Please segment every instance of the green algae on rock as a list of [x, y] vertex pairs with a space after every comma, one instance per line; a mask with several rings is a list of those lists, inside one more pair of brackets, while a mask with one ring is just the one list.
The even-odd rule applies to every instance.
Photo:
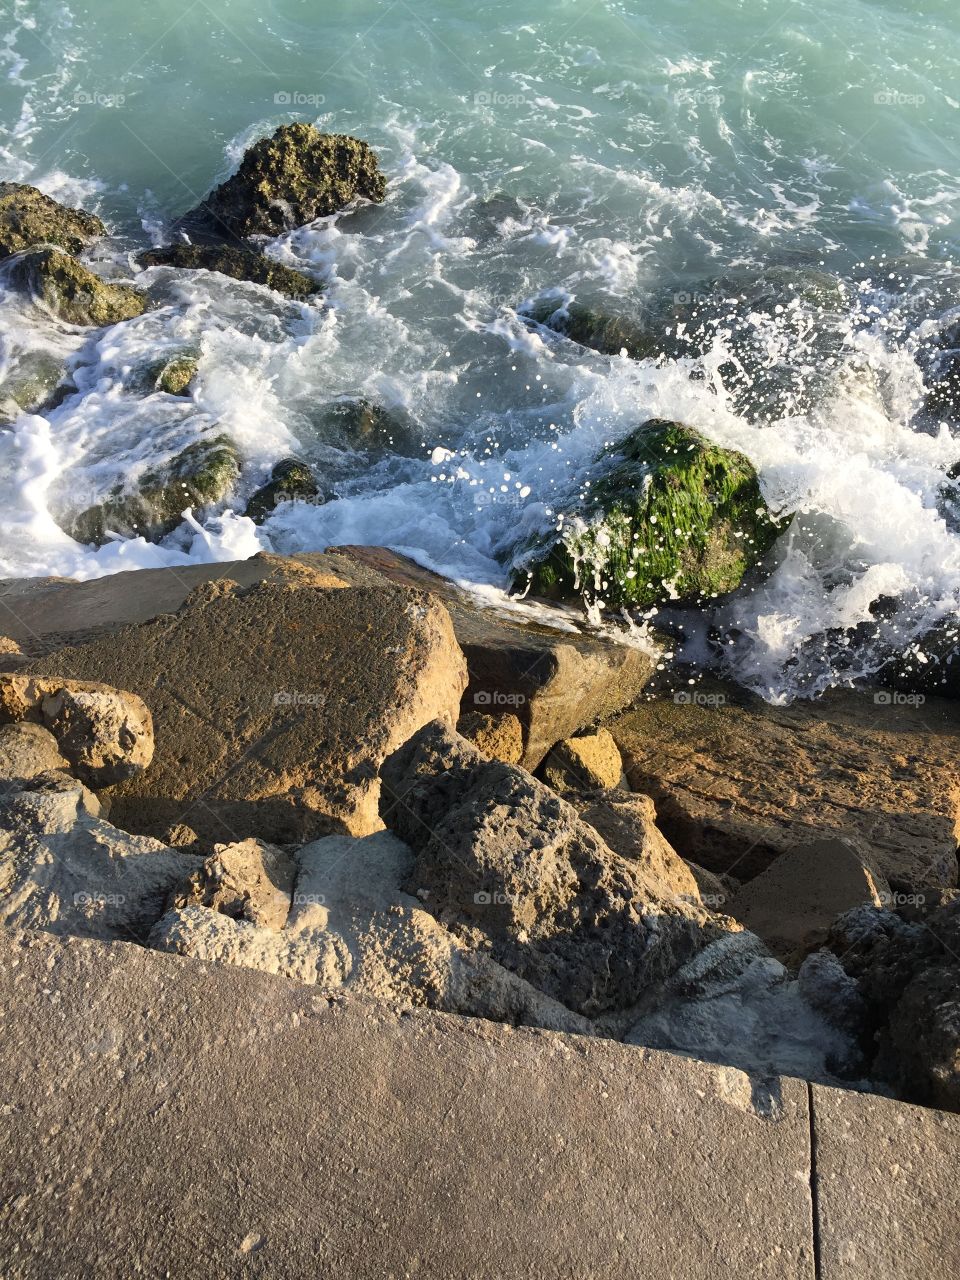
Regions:
[[652, 419], [609, 452], [612, 466], [590, 490], [587, 507], [562, 516], [555, 542], [528, 551], [516, 558], [518, 586], [526, 577], [534, 594], [554, 598], [601, 597], [612, 605], [650, 606], [665, 602], [690, 603], [732, 592], [771, 546], [782, 528], [767, 510], [752, 463], [740, 453], [714, 445], [697, 432], [675, 422]]
[[182, 269], [199, 269], [216, 272], [234, 279], [247, 281], [270, 288], [294, 300], [301, 300], [311, 297], [321, 291], [323, 286], [304, 273], [276, 262], [255, 250], [222, 245], [192, 245], [182, 244], [144, 251], [137, 256], [137, 263], [143, 267], [166, 266]]
[[174, 396], [186, 396], [199, 367], [199, 357], [187, 354], [183, 354], [165, 362], [157, 373], [155, 384], [158, 390]]
[[92, 241], [106, 234], [106, 228], [99, 218], [92, 214], [63, 206], [30, 185], [3, 181], [0, 185], [0, 258], [43, 244], [55, 245], [71, 254], [77, 254]]
[[279, 461], [272, 469], [270, 481], [252, 494], [243, 513], [259, 525], [281, 502], [298, 500], [315, 502], [318, 506], [326, 500], [326, 495], [322, 495], [318, 484], [308, 465], [294, 457]]
[[395, 455], [410, 457], [422, 456], [426, 448], [421, 429], [413, 418], [400, 408], [388, 409], [363, 397], [343, 397], [324, 407], [321, 416], [322, 430], [339, 446], [355, 450], [370, 451], [388, 450]]
[[579, 344], [608, 355], [617, 355], [624, 351], [632, 359], [654, 358], [662, 351], [662, 340], [652, 328], [628, 317], [611, 314], [574, 302], [558, 307], [552, 300], [538, 303], [524, 315]]
[[186, 508], [201, 508], [218, 503], [228, 495], [239, 477], [240, 467], [236, 448], [228, 436], [219, 435], [190, 445], [161, 467], [150, 470], [141, 476], [133, 493], [118, 493], [74, 516], [66, 525], [67, 532], [79, 542], [103, 545], [114, 534], [130, 537], [142, 536], [149, 541], [157, 541], [179, 524]]
[[30, 296], [48, 308], [62, 321], [76, 326], [106, 326], [139, 316], [147, 309], [147, 296], [139, 289], [126, 285], [109, 283], [96, 276], [67, 254], [52, 248], [42, 248], [19, 255], [9, 264], [7, 280], [19, 291]]
[[6, 376], [0, 388], [0, 425], [10, 424], [22, 413], [37, 413], [50, 406], [54, 394], [64, 375], [65, 369], [63, 360], [47, 351], [24, 353], [16, 360], [15, 367]]
[[377, 204], [385, 198], [386, 180], [380, 170], [376, 156], [368, 144], [347, 135], [324, 134], [310, 124], [296, 123], [279, 127], [272, 136], [260, 140], [246, 151], [237, 173], [216, 188], [196, 208], [182, 217], [181, 226], [224, 239], [244, 238], [254, 235], [275, 235], [336, 212], [360, 196]]

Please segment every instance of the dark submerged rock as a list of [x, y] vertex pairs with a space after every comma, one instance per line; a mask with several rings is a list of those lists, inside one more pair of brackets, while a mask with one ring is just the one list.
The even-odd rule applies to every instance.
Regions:
[[304, 273], [273, 261], [264, 255], [251, 249], [220, 245], [193, 245], [183, 244], [148, 250], [138, 255], [137, 261], [142, 267], [168, 266], [176, 268], [213, 271], [237, 280], [243, 280], [268, 287], [294, 300], [302, 300], [313, 296], [322, 290], [322, 285]]
[[281, 502], [300, 500], [313, 502], [318, 505], [327, 500], [308, 465], [298, 459], [290, 458], [278, 462], [273, 468], [270, 481], [252, 494], [243, 513], [260, 525]]

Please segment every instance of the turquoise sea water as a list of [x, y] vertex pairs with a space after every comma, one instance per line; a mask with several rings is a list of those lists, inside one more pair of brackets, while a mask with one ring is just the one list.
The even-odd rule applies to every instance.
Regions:
[[[729, 661], [739, 677], [773, 698], [818, 688], [876, 666], [878, 650], [849, 643], [880, 596], [900, 601], [899, 624], [907, 640], [958, 607], [960, 536], [942, 497], [945, 473], [960, 455], [957, 427], [922, 421], [917, 345], [960, 307], [960, 11], [945, 0], [913, 6], [902, 0], [702, 0], [471, 4], [458, 0], [128, 3], [12, 0], [0, 44], [0, 173], [99, 212], [114, 233], [89, 259], [103, 274], [132, 275], [132, 252], [163, 240], [165, 226], [232, 169], [248, 142], [294, 118], [369, 140], [390, 179], [388, 200], [279, 238], [268, 252], [327, 280], [324, 306], [305, 307], [223, 279], [188, 273], [162, 286], [161, 306], [138, 321], [93, 335], [58, 327], [12, 296], [0, 297], [0, 378], [9, 378], [40, 350], [71, 364], [78, 391], [50, 414], [21, 416], [0, 438], [0, 573], [93, 575], [122, 568], [356, 541], [389, 544], [492, 593], [506, 585], [505, 560], [518, 531], [549, 524], [551, 503], [580, 485], [598, 448], [654, 414], [680, 417], [752, 456], [771, 504], [803, 517], [773, 576], [718, 616], [737, 633]], [[724, 337], [702, 368], [601, 356], [529, 328], [516, 313], [523, 300], [548, 295], [638, 314], [654, 295], [699, 299], [709, 311], [721, 274], [818, 269], [846, 283], [843, 353], [826, 378], [815, 329], [758, 316], [757, 335], [769, 368], [789, 370], [796, 395], [759, 417], [724, 378]], [[246, 459], [235, 512], [277, 459], [297, 451], [334, 479], [338, 499], [322, 508], [288, 505], [259, 530], [229, 511], [192, 515], [161, 549], [129, 540], [95, 551], [68, 540], [56, 520], [211, 431], [228, 430]], [[421, 422], [430, 449], [418, 459], [349, 456], [318, 429], [317, 406], [346, 393], [402, 406]], [[189, 403], [135, 390], [137, 364], [198, 341], [203, 353], [198, 389]]]

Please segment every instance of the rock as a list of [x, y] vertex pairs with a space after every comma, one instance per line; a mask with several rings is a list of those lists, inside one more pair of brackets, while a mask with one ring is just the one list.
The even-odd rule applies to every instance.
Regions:
[[692, 875], [702, 902], [709, 909], [715, 911], [724, 911], [731, 894], [729, 881], [736, 885], [731, 876], [724, 879], [693, 862], [683, 859], [684, 864]]
[[0, 635], [0, 655], [4, 658], [22, 656], [22, 650], [18, 642], [10, 637], [6, 636]]
[[259, 525], [282, 502], [305, 500], [321, 504], [326, 500], [309, 466], [298, 459], [283, 459], [272, 468], [270, 481], [252, 494], [245, 509], [245, 514]]
[[68, 761], [62, 756], [56, 740], [52, 734], [41, 725], [33, 723], [7, 724], [0, 725], [0, 794], [9, 789], [9, 783], [21, 783], [48, 772], [69, 769]]
[[115, 820], [136, 831], [164, 830], [171, 822], [187, 822], [203, 841], [233, 842], [239, 832], [282, 845], [337, 831], [363, 835], [379, 828], [377, 774], [381, 761], [425, 723], [438, 716], [454, 723], [466, 679], [465, 664], [444, 606], [423, 593], [406, 590], [382, 580], [375, 586], [347, 588], [334, 575], [300, 565], [285, 584], [262, 581], [245, 590], [226, 579], [199, 586], [175, 614], [99, 636], [49, 655], [41, 662], [45, 673], [58, 669], [88, 678], [106, 673], [150, 702], [156, 734], [155, 756], [149, 774], [120, 783], [113, 794]]
[[387, 451], [392, 454], [410, 457], [424, 457], [428, 451], [423, 431], [410, 415], [399, 409], [387, 409], [364, 398], [344, 397], [324, 406], [317, 425], [320, 433], [339, 448], [372, 452]]
[[80, 210], [67, 208], [29, 185], [3, 181], [0, 185], [0, 259], [39, 245], [49, 244], [56, 245], [70, 254], [78, 254], [93, 240], [106, 234], [106, 228], [98, 217]]
[[573, 302], [557, 307], [551, 299], [536, 304], [527, 314], [533, 321], [545, 326], [582, 345], [606, 355], [619, 355], [623, 350], [632, 359], [656, 358], [663, 349], [663, 335], [655, 332], [652, 326], [624, 316], [613, 315]]
[[86, 811], [84, 788], [78, 782], [65, 786], [61, 777], [52, 788], [20, 791], [0, 800], [0, 924], [6, 927], [23, 927], [57, 933], [106, 939], [140, 937], [162, 913], [166, 897], [176, 882], [200, 861], [166, 848], [156, 841], [121, 831]]
[[137, 264], [145, 268], [164, 266], [182, 269], [213, 271], [233, 279], [246, 281], [269, 288], [293, 300], [305, 300], [322, 291], [323, 285], [305, 273], [281, 264], [254, 250], [223, 245], [205, 245], [179, 244], [145, 251], [137, 255]]
[[862, 1035], [865, 1023], [866, 1007], [855, 980], [847, 975], [838, 959], [829, 950], [818, 950], [806, 956], [797, 972], [797, 985], [800, 993], [809, 1005], [825, 1018], [830, 1025], [856, 1037]]
[[652, 419], [610, 451], [601, 476], [591, 484], [585, 506], [564, 513], [559, 538], [516, 553], [517, 581], [528, 581], [534, 594], [555, 598], [600, 597], [611, 605], [650, 606], [668, 601], [690, 604], [728, 593], [740, 585], [747, 571], [758, 563], [781, 531], [765, 505], [754, 468], [745, 455], [714, 445], [699, 433], [677, 423]]
[[148, 301], [145, 293], [132, 286], [108, 283], [96, 276], [71, 257], [56, 249], [45, 248], [29, 251], [10, 260], [7, 269], [7, 281], [17, 290], [32, 297], [65, 323], [77, 326], [107, 326], [137, 317], [147, 309]]
[[571, 797], [571, 802], [578, 811], [582, 820], [592, 827], [613, 852], [640, 867], [647, 881], [656, 886], [661, 896], [697, 906], [702, 904], [717, 912], [723, 906], [724, 896], [714, 902], [703, 903], [696, 878], [655, 825], [656, 813], [652, 800], [648, 796], [616, 790]]
[[0, 723], [29, 721], [43, 724], [52, 734], [62, 752], [79, 778], [93, 787], [112, 785], [144, 770], [152, 759], [154, 746], [152, 718], [147, 706], [137, 695], [101, 684], [43, 675], [23, 674], [1, 674], [0, 679]]
[[11, 367], [5, 374], [0, 391], [0, 424], [11, 424], [23, 413], [38, 413], [50, 404], [54, 398], [54, 393], [64, 374], [63, 360], [45, 351], [22, 352], [11, 361]]
[[895, 911], [863, 905], [836, 920], [827, 942], [848, 975], [855, 980], [865, 1008], [864, 1042], [873, 1058], [868, 1069], [871, 1079], [889, 1082], [905, 1099], [960, 1112], [960, 970], [960, 893], [893, 895]]
[[475, 710], [462, 713], [457, 723], [457, 732], [468, 741], [487, 758], [509, 764], [520, 764], [523, 756], [523, 730], [519, 719], [514, 714], [490, 715]]
[[[462, 710], [489, 714], [514, 714], [520, 720], [524, 735], [523, 768], [535, 769], [552, 745], [632, 704], [641, 694], [665, 654], [654, 636], [646, 646], [616, 644], [600, 636], [518, 620], [515, 613], [484, 606], [454, 585], [388, 549], [366, 547], [330, 548], [322, 560], [351, 581], [376, 581], [380, 575], [428, 590], [443, 600], [450, 612], [456, 634], [467, 660], [470, 679]], [[305, 563], [314, 563], [314, 556], [301, 556]]]
[[150, 469], [139, 477], [136, 492], [109, 498], [69, 518], [65, 525], [67, 532], [80, 543], [102, 545], [114, 534], [129, 537], [143, 536], [149, 541], [157, 542], [180, 524], [185, 510], [191, 508], [201, 509], [221, 502], [230, 494], [240, 476], [240, 464], [236, 448], [229, 438], [221, 433], [188, 446], [166, 463]]
[[556, 1000], [586, 1017], [616, 1013], [636, 1003], [645, 987], [676, 969], [731, 923], [696, 906], [666, 898], [637, 865], [614, 854], [572, 808], [541, 783], [515, 767], [484, 759], [474, 747], [438, 722], [425, 727], [383, 764], [381, 808], [385, 823], [413, 848], [417, 858], [409, 884], [433, 915], [460, 936], [484, 939], [496, 961]]
[[559, 792], [615, 789], [624, 782], [622, 762], [616, 743], [605, 728], [596, 732], [566, 739], [554, 745], [542, 766], [542, 775], [547, 784]]
[[787, 963], [823, 946], [835, 917], [863, 903], [879, 906], [890, 899], [890, 890], [885, 880], [869, 867], [863, 849], [848, 838], [828, 837], [797, 845], [774, 860], [766, 870], [746, 884], [727, 904], [727, 911], [766, 943], [771, 952]]
[[284, 928], [290, 908], [297, 868], [292, 853], [257, 839], [251, 838], [237, 843], [216, 846], [215, 852], [192, 877], [188, 889], [176, 895], [172, 906], [179, 909], [194, 906], [201, 906], [238, 920], [276, 931]]
[[186, 396], [199, 367], [199, 359], [195, 356], [184, 354], [166, 362], [158, 372], [156, 380], [157, 389], [167, 394], [178, 396]]
[[375, 154], [366, 143], [345, 135], [323, 134], [310, 124], [297, 123], [280, 126], [272, 136], [260, 140], [247, 150], [236, 174], [212, 191], [197, 208], [184, 216], [181, 223], [188, 232], [198, 229], [226, 240], [242, 239], [252, 235], [273, 236], [334, 213], [359, 197], [378, 203], [385, 198], [386, 180], [380, 171]]
[[735, 687], [704, 682], [697, 701], [649, 700], [607, 724], [622, 753], [630, 786], [653, 797], [663, 834], [687, 857], [714, 872], [750, 880], [798, 842], [838, 836], [864, 842], [871, 851], [871, 864], [895, 891], [954, 885], [957, 880], [957, 824], [960, 819], [960, 733], [950, 704], [928, 700], [924, 705], [893, 705], [867, 693], [833, 691], [814, 702], [800, 700], [787, 707], [769, 705]]
[[[955, 699], [960, 698], [960, 618], [954, 615], [945, 618], [919, 639], [900, 649], [879, 674], [879, 679], [889, 688], [911, 695], [929, 695]], [[877, 697], [894, 702], [895, 694], [881, 694]]]
[[916, 358], [922, 374], [925, 393], [924, 414], [937, 421], [957, 422], [960, 417], [960, 323], [949, 323], [936, 330], [918, 346]]
[[261, 969], [319, 987], [326, 992], [349, 991], [407, 1007], [423, 1006], [514, 1023], [589, 1034], [591, 1025], [546, 997], [484, 955], [471, 953], [442, 928], [400, 885], [413, 862], [409, 849], [386, 832], [359, 839], [335, 835], [303, 847], [296, 856], [299, 866], [290, 914], [282, 931], [256, 926], [244, 917], [231, 920], [191, 907], [171, 912], [160, 921], [151, 936], [151, 945], [194, 958]]

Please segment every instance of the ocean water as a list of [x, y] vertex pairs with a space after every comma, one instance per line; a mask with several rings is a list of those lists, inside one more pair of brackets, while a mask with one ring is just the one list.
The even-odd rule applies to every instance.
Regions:
[[[875, 672], [895, 643], [907, 646], [960, 606], [960, 516], [945, 474], [960, 458], [959, 428], [924, 416], [918, 350], [960, 313], [960, 15], [949, 0], [660, 0], [566, 0], [469, 5], [462, 0], [179, 0], [161, 5], [10, 0], [0, 43], [0, 174], [101, 214], [112, 234], [86, 257], [101, 274], [146, 284], [158, 305], [139, 319], [99, 332], [70, 329], [5, 291], [0, 294], [0, 381], [11, 383], [41, 357], [70, 370], [77, 390], [43, 416], [23, 414], [0, 434], [0, 574], [95, 576], [123, 569], [310, 549], [347, 541], [385, 544], [498, 599], [518, 539], [553, 526], [557, 507], [583, 488], [598, 450], [652, 416], [677, 417], [751, 456], [771, 507], [795, 518], [764, 577], [700, 618], [720, 638], [725, 670], [771, 699], [789, 699]], [[267, 252], [326, 281], [323, 299], [307, 306], [213, 275], [136, 270], [132, 258], [231, 171], [249, 142], [296, 118], [370, 141], [390, 181], [386, 203], [348, 210], [270, 242]], [[60, 522], [190, 443], [226, 431], [244, 455], [240, 488], [223, 510], [190, 513], [161, 546], [120, 538], [97, 550], [72, 541]], [[548, 298], [648, 316], [655, 301], [694, 310], [713, 335], [705, 357], [639, 361], [596, 354], [524, 321], [523, 303]], [[348, 394], [400, 409], [418, 422], [424, 446], [416, 457], [356, 454], [330, 433], [323, 405]], [[749, 360], [729, 316], [730, 280], [805, 280], [814, 271], [837, 278], [842, 302], [829, 313], [767, 298], [748, 311]], [[259, 528], [241, 514], [248, 496], [291, 453], [309, 458], [337, 494], [326, 506], [288, 502]], [[189, 401], [145, 392], [137, 373], [162, 354], [197, 344], [202, 352], [197, 386]], [[637, 620], [613, 616], [596, 602], [589, 623], [634, 636]]]

